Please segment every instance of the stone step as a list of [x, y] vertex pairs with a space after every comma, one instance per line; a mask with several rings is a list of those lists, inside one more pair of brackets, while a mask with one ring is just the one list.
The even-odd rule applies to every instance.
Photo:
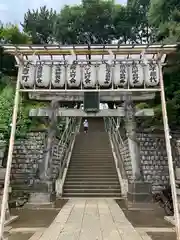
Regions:
[[98, 182], [100, 181], [105, 182], [110, 181], [108, 182], [114, 181], [118, 181], [118, 177], [116, 176], [112, 177], [102, 176], [104, 177], [99, 176], [101, 177], [96, 177], [96, 178], [93, 176], [68, 176], [67, 174], [66, 181], [73, 181], [84, 182], [91, 181]]
[[102, 162], [96, 161], [93, 162], [93, 165], [91, 161], [77, 161], [73, 163], [71, 161], [70, 164], [69, 169], [72, 168], [77, 169], [75, 168], [81, 167], [79, 168], [88, 167], [92, 169], [92, 170], [96, 168], [98, 169], [105, 168], [111, 168], [116, 169], [115, 167], [115, 163], [113, 163], [110, 161], [103, 162], [105, 163], [103, 165]]
[[117, 188], [113, 189], [109, 188], [105, 189], [99, 188], [100, 189], [96, 188], [91, 188], [93, 189], [87, 188], [64, 188], [63, 192], [66, 193], [113, 193], [118, 194], [120, 191], [120, 187], [118, 190]]
[[63, 198], [74, 198], [72, 197], [81, 198], [106, 198], [119, 199], [123, 198], [121, 197], [121, 193], [104, 193], [98, 192], [100, 193], [63, 193]]
[[[75, 144], [73, 150], [69, 167], [65, 181], [64, 187], [63, 196], [68, 197], [104, 197], [119, 198], [121, 195], [120, 190], [120, 186], [118, 177], [113, 156], [112, 151], [107, 132], [99, 133], [89, 133], [87, 134], [81, 133], [76, 137]], [[104, 127], [103, 119], [101, 119], [100, 124], [98, 128]], [[98, 119], [94, 119], [92, 125], [97, 123], [95, 122], [100, 120]]]
[[100, 189], [101, 192], [101, 189], [116, 189], [120, 190], [120, 185], [116, 183], [117, 184], [104, 184], [104, 183], [100, 185], [98, 184], [93, 184], [93, 186], [90, 182], [90, 184], [80, 184], [82, 183], [76, 184], [69, 184], [65, 183], [64, 188], [65, 189]]
[[86, 160], [80, 159], [82, 160], [77, 160], [72, 163], [71, 161], [70, 163], [70, 167], [77, 167], [75, 166], [80, 167], [78, 166], [83, 167], [83, 166], [88, 167], [92, 167], [92, 169], [96, 168], [97, 165], [97, 168], [100, 168], [100, 166], [103, 167], [101, 166], [110, 167], [114, 167], [115, 165], [115, 163], [112, 163], [110, 160], [106, 161], [108, 160], [104, 161], [103, 160], [101, 161], [96, 160], [92, 161], [90, 160]]
[[100, 158], [102, 159], [97, 158], [93, 158], [89, 157], [83, 158], [80, 157], [75, 159], [73, 158], [71, 159], [70, 164], [75, 166], [75, 165], [79, 163], [82, 164], [80, 163], [84, 163], [86, 164], [91, 163], [91, 165], [100, 164], [109, 164], [113, 165], [115, 163], [113, 162], [112, 164], [112, 158], [107, 159], [105, 158]]
[[108, 181], [102, 180], [101, 182], [98, 178], [98, 180], [94, 180], [93, 182], [93, 180], [81, 181], [77, 180], [79, 181], [73, 180], [75, 181], [68, 180], [64, 183], [67, 185], [72, 185], [70, 186], [75, 185], [79, 185], [77, 184], [84, 185], [88, 185], [95, 186], [93, 185], [97, 186], [96, 185], [100, 186], [105, 185], [119, 185], [119, 181], [117, 180], [112, 181]]
[[75, 169], [70, 168], [68, 172], [69, 173], [84, 174], [82, 173], [87, 174], [91, 172], [98, 174], [102, 174], [102, 173], [106, 174], [105, 173], [109, 175], [110, 174], [116, 174], [116, 169], [114, 168], [106, 168], [96, 169], [98, 168], [91, 169], [87, 167], [85, 169], [85, 167], [81, 169], [79, 169], [81, 168]]
[[93, 158], [91, 157], [102, 158], [109, 158], [113, 156], [112, 152], [106, 153], [100, 153], [98, 154], [97, 152], [97, 154], [93, 151], [90, 153], [86, 152], [82, 153], [72, 153], [72, 159], [74, 158], [85, 157], [89, 157]]
[[100, 166], [92, 166], [94, 167], [87, 165], [81, 165], [79, 166], [73, 166], [71, 167], [70, 165], [69, 169], [69, 173], [71, 171], [76, 171], [74, 172], [78, 171], [82, 172], [83, 171], [108, 171], [108, 172], [112, 171], [116, 172], [116, 170], [115, 166], [103, 166], [103, 167], [99, 165]]
[[76, 162], [81, 161], [79, 162], [84, 161], [91, 163], [91, 162], [98, 163], [98, 162], [102, 163], [102, 162], [114, 164], [113, 155], [99, 155], [101, 156], [86, 154], [87, 155], [83, 154], [85, 155], [78, 155], [80, 156], [76, 155], [77, 156], [73, 155], [70, 162], [71, 164], [72, 162], [75, 166]]
[[[88, 172], [90, 173], [81, 173], [82, 178], [83, 177], [88, 177], [86, 178], [90, 177], [101, 178], [105, 177], [108, 178], [112, 178], [116, 176], [116, 174], [112, 173], [109, 174], [93, 172]], [[67, 172], [69, 173], [67, 174], [69, 178], [70, 176], [73, 177], [80, 176], [79, 173], [75, 172], [70, 172], [72, 173]]]
[[79, 160], [75, 162], [74, 163], [70, 162], [70, 166], [68, 167], [74, 167], [72, 168], [80, 167], [84, 167], [82, 166], [88, 167], [92, 167], [92, 171], [95, 167], [96, 168], [100, 169], [102, 166], [106, 168], [113, 168], [115, 167], [115, 163], [112, 164], [110, 161], [98, 161], [98, 163], [95, 159], [95, 161], [87, 160]]
[[73, 171], [75, 172], [79, 171], [81, 172], [86, 171], [84, 172], [88, 171], [99, 172], [103, 171], [112, 172], [115, 174], [116, 173], [116, 169], [114, 165], [114, 168], [113, 166], [109, 167], [111, 166], [104, 166], [100, 168], [101, 167], [95, 167], [97, 166], [92, 167], [88, 165], [89, 166], [85, 165], [83, 166], [74, 166], [69, 168], [69, 172]]
[[96, 155], [95, 150], [90, 153], [86, 152], [82, 153], [72, 153], [72, 159], [75, 158], [81, 157], [85, 157], [88, 156], [86, 157], [97, 158], [101, 158], [99, 159], [104, 158], [112, 158], [113, 155], [112, 152], [105, 153], [101, 153], [97, 154]]
[[[77, 149], [77, 147], [83, 149], [84, 146], [88, 147], [88, 149], [91, 149], [95, 147], [97, 149], [105, 149], [110, 147], [111, 146], [109, 141], [102, 141], [102, 139], [98, 139], [96, 142], [94, 139], [89, 139], [87, 142], [87, 140], [82, 138], [81, 141], [77, 142], [75, 142], [74, 149]], [[91, 144], [91, 145], [88, 144], [92, 143]]]

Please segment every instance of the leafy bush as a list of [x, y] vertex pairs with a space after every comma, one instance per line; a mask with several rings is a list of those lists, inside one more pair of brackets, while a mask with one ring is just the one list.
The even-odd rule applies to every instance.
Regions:
[[[3, 88], [0, 92], [0, 139], [5, 139], [9, 138], [11, 129], [12, 116], [14, 104], [14, 100], [15, 88], [13, 84], [9, 84]], [[46, 103], [29, 101], [23, 101], [21, 95], [20, 97], [19, 109], [18, 113], [16, 129], [16, 137], [24, 137], [29, 130], [40, 128], [45, 128], [44, 124], [42, 124], [42, 120], [38, 118], [30, 118], [29, 115], [29, 111], [31, 108], [35, 108], [44, 107], [47, 105]]]

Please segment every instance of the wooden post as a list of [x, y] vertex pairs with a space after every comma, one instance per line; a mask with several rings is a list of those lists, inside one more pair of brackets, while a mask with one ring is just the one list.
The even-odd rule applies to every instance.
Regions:
[[174, 172], [173, 163], [172, 153], [170, 139], [169, 129], [167, 113], [165, 95], [163, 78], [162, 67], [160, 62], [158, 62], [159, 69], [160, 73], [160, 86], [161, 90], [160, 92], [161, 96], [162, 112], [164, 128], [166, 145], [166, 149], [168, 158], [168, 165], [169, 169], [170, 181], [171, 188], [173, 201], [174, 211], [175, 220], [176, 228], [176, 232], [177, 240], [180, 240], [180, 224], [179, 213], [177, 197], [175, 180], [175, 176]]
[[0, 240], [2, 240], [4, 239], [3, 234], [4, 236], [4, 226], [6, 213], [7, 207], [8, 198], [9, 192], [10, 176], [11, 172], [12, 158], [14, 143], [16, 127], [16, 123], [18, 111], [19, 99], [20, 81], [21, 74], [22, 68], [22, 64], [19, 68], [17, 80], [15, 96], [14, 101], [14, 106], [12, 118], [11, 134], [10, 135], [9, 146], [7, 164], [5, 178], [3, 194], [2, 201], [1, 209], [0, 224]]

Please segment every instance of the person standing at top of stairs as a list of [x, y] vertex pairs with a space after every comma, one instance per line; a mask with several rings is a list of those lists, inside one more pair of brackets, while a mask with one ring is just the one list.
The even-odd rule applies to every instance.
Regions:
[[85, 121], [83, 123], [84, 129], [84, 133], [87, 133], [88, 131], [89, 124], [86, 118]]

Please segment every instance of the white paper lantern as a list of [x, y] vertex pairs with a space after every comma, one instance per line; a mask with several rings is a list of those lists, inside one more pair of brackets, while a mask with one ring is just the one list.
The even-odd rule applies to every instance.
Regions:
[[52, 77], [51, 82], [53, 87], [58, 88], [63, 88], [65, 84], [66, 70], [66, 68], [64, 64], [56, 64], [58, 65], [53, 65], [52, 68]]
[[116, 65], [114, 67], [114, 76], [113, 81], [115, 86], [121, 87], [125, 87], [123, 86], [127, 85], [128, 79], [128, 69], [127, 64], [123, 63], [116, 63]]
[[157, 86], [159, 83], [159, 69], [157, 64], [153, 62], [149, 62], [145, 68], [145, 82], [146, 86], [151, 86], [149, 87]]
[[67, 80], [68, 86], [73, 88], [74, 87], [79, 87], [81, 83], [81, 68], [79, 64], [75, 63], [71, 64], [73, 65], [68, 65], [67, 68]]
[[38, 65], [36, 71], [36, 85], [39, 87], [43, 87], [47, 88], [49, 86], [51, 79], [51, 66], [47, 65]]
[[111, 65], [110, 65], [106, 63], [102, 63], [104, 64], [100, 64], [98, 68], [98, 82], [101, 87], [109, 87], [111, 85], [112, 81], [112, 69]]
[[82, 78], [83, 84], [85, 88], [91, 88], [95, 87], [96, 83], [96, 67], [95, 65], [87, 64], [83, 64], [82, 67], [82, 71], [83, 75], [82, 75], [83, 77]]
[[22, 70], [21, 79], [20, 81], [22, 86], [25, 87], [33, 88], [35, 81], [35, 69], [34, 65], [28, 64], [26, 64], [23, 68]]
[[129, 82], [131, 87], [138, 87], [142, 86], [144, 81], [143, 66], [141, 64], [134, 62], [130, 65], [129, 69], [130, 67], [129, 71], [130, 69], [129, 74]]

